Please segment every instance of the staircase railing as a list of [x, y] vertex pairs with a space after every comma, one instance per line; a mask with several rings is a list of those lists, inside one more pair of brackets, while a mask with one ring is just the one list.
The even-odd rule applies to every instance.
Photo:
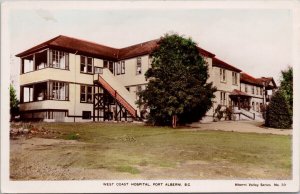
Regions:
[[[255, 120], [256, 115], [254, 115], [256, 114], [249, 111], [243, 109], [239, 109], [238, 112], [235, 112], [234, 110], [233, 114], [238, 114], [239, 116], [239, 120], [240, 118], [241, 114], [242, 115], [250, 119]], [[248, 114], [245, 113], [246, 111], [247, 113]]]
[[135, 118], [139, 115], [137, 115], [137, 110], [128, 103], [114, 88], [110, 86], [110, 84], [105, 81], [101, 76], [102, 75], [98, 74], [97, 81], [102, 85], [105, 90], [107, 90], [110, 95], [116, 99], [130, 114], [132, 116]]

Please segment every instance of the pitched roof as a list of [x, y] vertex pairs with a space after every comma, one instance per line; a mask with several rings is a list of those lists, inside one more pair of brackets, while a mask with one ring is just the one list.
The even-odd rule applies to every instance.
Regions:
[[[153, 40], [141, 43], [127, 47], [119, 49], [119, 54], [118, 59], [125, 59], [143, 55], [148, 54], [150, 54], [159, 44], [160, 39], [156, 39], [154, 40]], [[197, 46], [197, 48], [199, 52], [202, 56], [210, 57], [214, 57], [215, 55], [212, 53], [201, 48]]]
[[243, 72], [239, 75], [241, 75], [240, 78], [240, 82], [245, 83], [247, 83], [255, 85], [263, 86], [262, 82], [255, 78], [244, 72]]
[[212, 53], [197, 46], [199, 52], [202, 56], [211, 57], [211, 58], [215, 57], [215, 54]]
[[274, 81], [273, 77], [260, 77], [262, 78], [257, 78], [257, 80], [263, 84], [265, 83], [265, 86], [268, 88], [277, 88], [276, 82]]
[[[107, 59], [106, 58], [113, 60], [117, 60], [130, 58], [143, 55], [150, 54], [153, 50], [158, 44], [159, 39], [157, 39], [141, 43], [123, 48], [120, 49], [107, 46], [92, 42], [71, 37], [60, 35], [43, 43], [42, 43], [27, 50], [16, 55], [18, 57], [23, 57], [27, 55], [31, 54], [45, 48], [59, 48], [67, 50], [72, 52], [76, 52], [87, 54]], [[204, 56], [209, 57], [214, 57], [214, 54], [199, 47], [198, 46], [199, 53]]]
[[134, 45], [119, 49], [119, 54], [118, 58], [121, 59], [126, 59], [134, 57], [143, 55], [150, 54], [158, 44], [159, 39], [154, 39], [156, 40], [153, 40], [141, 43]]
[[237, 72], [241, 72], [241, 70], [221, 60], [215, 57], [213, 58], [212, 59], [212, 65], [218, 67], [226, 69]]
[[56, 37], [40, 44], [25, 51], [16, 55], [18, 57], [26, 56], [27, 55], [47, 47], [55, 47], [69, 50], [70, 51], [76, 52], [77, 51], [81, 53], [87, 53], [96, 56], [112, 59], [117, 59], [118, 49], [99, 44], [87, 41], [61, 35], [60, 35]]

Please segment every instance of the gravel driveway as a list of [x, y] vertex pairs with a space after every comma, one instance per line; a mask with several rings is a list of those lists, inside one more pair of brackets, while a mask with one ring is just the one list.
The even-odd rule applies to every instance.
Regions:
[[292, 129], [278, 129], [263, 127], [263, 122], [255, 121], [218, 121], [220, 122], [202, 123], [194, 123], [188, 126], [193, 127], [193, 129], [183, 129], [186, 130], [211, 130], [232, 131], [236, 132], [253, 133], [273, 134], [280, 135], [292, 135]]

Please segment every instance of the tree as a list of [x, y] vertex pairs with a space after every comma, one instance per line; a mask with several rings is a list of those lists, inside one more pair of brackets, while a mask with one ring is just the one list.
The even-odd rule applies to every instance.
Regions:
[[176, 34], [167, 34], [159, 40], [158, 45], [151, 54], [152, 60], [151, 66], [145, 74], [146, 78], [149, 82], [145, 90], [139, 93], [139, 98], [138, 103], [140, 106], [146, 104], [150, 111], [148, 118], [148, 121], [155, 125], [171, 125], [176, 128], [177, 123], [183, 124], [196, 121], [202, 118], [212, 105], [212, 98], [215, 98], [213, 93], [217, 90], [212, 87], [212, 83], [206, 83], [208, 76], [206, 63], [200, 55], [196, 44], [192, 39], [183, 37]]
[[281, 73], [280, 88], [279, 88], [286, 99], [288, 101], [290, 109], [292, 114], [293, 102], [293, 69], [292, 67], [288, 67], [287, 70], [285, 70], [281, 71]]
[[290, 128], [292, 124], [292, 117], [289, 110], [290, 109], [289, 104], [286, 100], [282, 91], [280, 90], [278, 90], [273, 96], [271, 99], [270, 103], [267, 108], [266, 115], [265, 125], [268, 127], [279, 128]]
[[13, 119], [15, 115], [16, 116], [18, 114], [19, 108], [18, 109], [19, 102], [16, 95], [16, 91], [13, 86], [14, 85], [10, 84], [10, 111], [11, 119]]

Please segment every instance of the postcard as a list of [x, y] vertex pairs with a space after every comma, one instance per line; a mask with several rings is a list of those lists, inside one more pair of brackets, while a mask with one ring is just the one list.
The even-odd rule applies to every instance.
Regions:
[[234, 192], [299, 192], [299, 83], [292, 81], [299, 79], [300, 45], [300, 2], [292, 1], [18, 1], [2, 2], [1, 7], [1, 193], [141, 193]]

